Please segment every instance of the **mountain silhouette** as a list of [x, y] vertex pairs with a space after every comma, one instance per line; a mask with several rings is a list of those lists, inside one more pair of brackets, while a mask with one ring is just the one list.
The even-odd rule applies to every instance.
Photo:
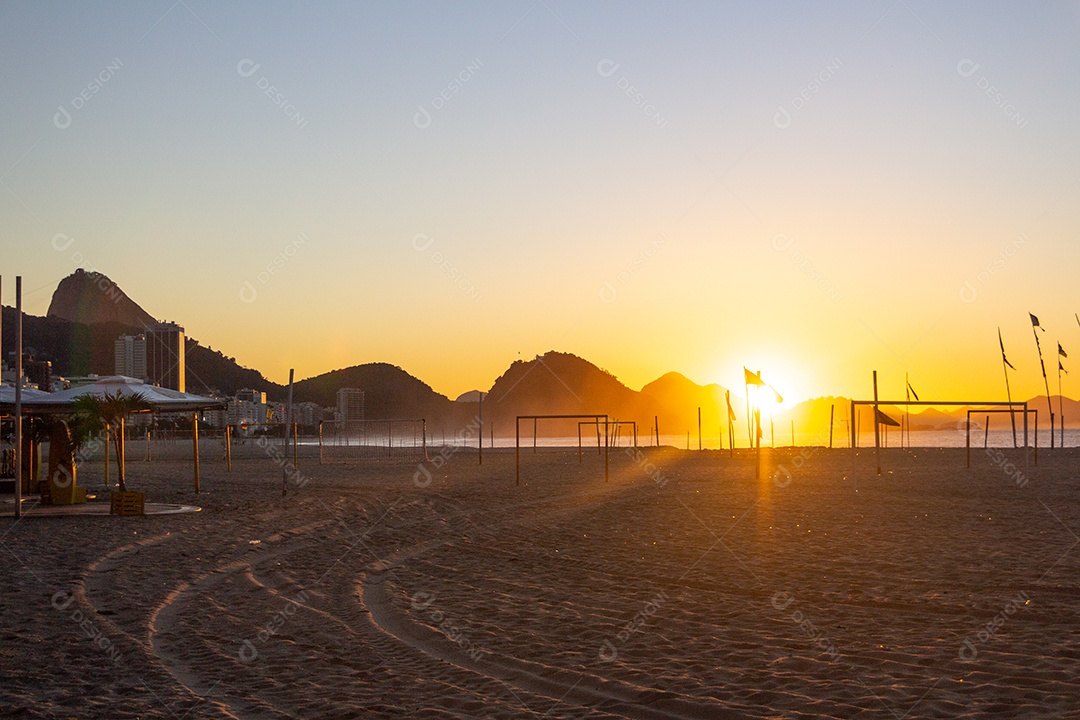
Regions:
[[126, 295], [115, 282], [100, 272], [87, 272], [80, 267], [72, 274], [62, 279], [53, 293], [46, 317], [53, 317], [85, 325], [113, 323], [142, 330], [158, 321]]

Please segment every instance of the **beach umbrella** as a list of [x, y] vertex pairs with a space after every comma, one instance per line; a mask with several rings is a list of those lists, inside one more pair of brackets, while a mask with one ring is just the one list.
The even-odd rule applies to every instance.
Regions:
[[[183, 392], [148, 384], [140, 380], [124, 376], [102, 376], [93, 382], [54, 393], [43, 393], [28, 402], [25, 390], [22, 400], [24, 410], [34, 414], [65, 414], [73, 412], [78, 398], [90, 396], [103, 400], [107, 398], [141, 398], [152, 412], [163, 412], [192, 413], [194, 477], [195, 489], [199, 492], [199, 468], [197, 418], [196, 412], [203, 409], [226, 406], [227, 401]], [[0, 409], [8, 408], [0, 395]]]
[[78, 398], [88, 395], [103, 399], [107, 396], [140, 397], [147, 403], [154, 412], [191, 412], [208, 408], [224, 406], [227, 401], [178, 391], [149, 384], [137, 379], [124, 376], [103, 376], [93, 382], [50, 394], [36, 403], [32, 407], [63, 412], [71, 409]]

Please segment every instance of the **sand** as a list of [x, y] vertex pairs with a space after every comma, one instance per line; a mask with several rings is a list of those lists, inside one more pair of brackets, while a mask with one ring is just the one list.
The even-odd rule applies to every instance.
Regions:
[[[231, 474], [217, 458], [203, 458], [201, 495], [191, 492], [191, 466], [179, 460], [128, 463], [129, 483], [155, 501], [200, 505], [201, 513], [141, 517], [1, 518], [0, 713], [3, 717], [216, 718], [555, 718], [1066, 717], [1080, 708], [1080, 516], [1077, 451], [1044, 452], [1028, 474], [1007, 464], [1019, 456], [975, 453], [973, 469], [965, 469], [963, 451], [890, 451], [880, 478], [866, 450], [853, 477], [850, 451], [773, 451], [766, 479], [757, 482], [748, 457], [670, 450], [612, 454], [609, 484], [594, 450], [579, 466], [576, 451], [523, 452], [523, 485], [515, 488], [513, 451], [486, 451], [482, 468], [471, 451], [454, 452], [440, 467], [404, 456], [322, 466], [306, 457], [283, 500], [281, 470], [258, 452], [237, 459]], [[101, 485], [93, 466], [80, 478]]]

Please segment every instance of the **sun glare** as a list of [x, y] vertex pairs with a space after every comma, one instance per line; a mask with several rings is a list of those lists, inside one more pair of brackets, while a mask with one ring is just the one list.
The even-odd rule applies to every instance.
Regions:
[[764, 418], [773, 413], [777, 412], [781, 409], [782, 397], [769, 386], [751, 386], [749, 387], [751, 404], [760, 410]]

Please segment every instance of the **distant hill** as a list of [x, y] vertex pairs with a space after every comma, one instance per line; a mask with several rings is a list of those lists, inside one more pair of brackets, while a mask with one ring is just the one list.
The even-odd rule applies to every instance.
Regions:
[[625, 386], [609, 373], [575, 355], [551, 351], [530, 361], [515, 361], [495, 382], [485, 400], [484, 408], [485, 422], [490, 418], [503, 427], [499, 432], [512, 435], [514, 419], [518, 415], [578, 414], [607, 413], [611, 419], [642, 420], [645, 416], [638, 393]]
[[365, 417], [371, 419], [426, 419], [433, 425], [451, 424], [468, 415], [468, 407], [458, 406], [445, 396], [437, 393], [429, 386], [398, 367], [385, 363], [371, 363], [332, 371], [297, 382], [294, 387], [294, 400], [313, 402], [325, 407], [335, 407], [337, 390], [347, 387], [363, 389]]
[[158, 321], [126, 295], [117, 284], [103, 274], [96, 272], [87, 272], [81, 268], [61, 280], [53, 294], [46, 316], [86, 325], [105, 324], [116, 324], [142, 330]]
[[643, 387], [641, 391], [642, 396], [651, 400], [655, 409], [654, 416], [658, 416], [661, 434], [682, 434], [688, 431], [696, 438], [698, 417], [697, 412], [701, 408], [702, 433], [706, 436], [716, 436], [722, 428], [726, 436], [727, 429], [725, 389], [717, 384], [701, 386], [678, 372], [670, 372]]
[[283, 402], [286, 398], [286, 387], [268, 380], [259, 371], [239, 365], [234, 358], [228, 357], [222, 353], [200, 345], [194, 339], [188, 339], [186, 360], [187, 366], [187, 391], [193, 393], [232, 396], [242, 389], [252, 389], [266, 392], [269, 400]]

